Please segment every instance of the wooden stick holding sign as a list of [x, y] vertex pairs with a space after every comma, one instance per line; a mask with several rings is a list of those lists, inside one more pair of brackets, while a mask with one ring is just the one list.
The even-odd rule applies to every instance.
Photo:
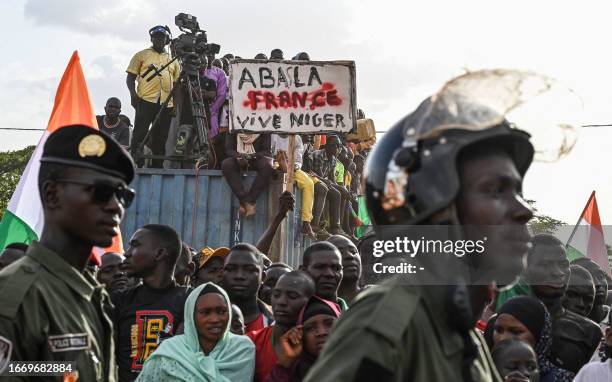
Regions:
[[295, 135], [289, 136], [288, 147], [287, 170], [285, 187], [285, 191], [289, 191], [289, 192], [293, 193], [293, 187], [295, 180]]

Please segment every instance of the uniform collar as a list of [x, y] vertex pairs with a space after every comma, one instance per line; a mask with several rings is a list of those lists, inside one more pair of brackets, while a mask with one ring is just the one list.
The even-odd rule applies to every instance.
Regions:
[[93, 279], [89, 279], [69, 264], [57, 254], [49, 249], [43, 246], [35, 240], [30, 246], [27, 252], [28, 255], [47, 269], [51, 273], [85, 299], [90, 301], [94, 292], [96, 283]]

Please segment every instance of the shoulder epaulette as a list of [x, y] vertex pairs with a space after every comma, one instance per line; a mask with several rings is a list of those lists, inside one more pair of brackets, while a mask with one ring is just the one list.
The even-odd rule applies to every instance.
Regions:
[[2, 303], [0, 306], [0, 315], [9, 318], [14, 318], [27, 293], [38, 277], [41, 270], [41, 264], [27, 257], [17, 263], [12, 264], [12, 267], [7, 267], [4, 273], [0, 277], [0, 296], [2, 296]]

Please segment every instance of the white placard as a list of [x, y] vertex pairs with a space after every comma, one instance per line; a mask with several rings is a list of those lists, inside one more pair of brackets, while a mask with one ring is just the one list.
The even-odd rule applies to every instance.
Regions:
[[355, 66], [353, 61], [278, 61], [237, 59], [232, 61], [230, 68], [230, 128], [234, 132], [305, 134], [347, 132], [353, 130], [356, 124]]

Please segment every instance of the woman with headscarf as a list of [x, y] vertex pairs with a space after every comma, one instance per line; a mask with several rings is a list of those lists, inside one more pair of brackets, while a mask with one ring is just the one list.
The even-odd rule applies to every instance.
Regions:
[[498, 314], [489, 320], [485, 336], [490, 348], [503, 340], [511, 338], [526, 342], [533, 348], [537, 356], [540, 373], [540, 382], [571, 382], [575, 373], [560, 368], [553, 364], [550, 358], [552, 343], [552, 322], [551, 317], [545, 307], [538, 299], [528, 296], [521, 296], [509, 300], [498, 310]]
[[231, 311], [231, 303], [225, 291], [214, 283], [206, 283], [198, 287], [190, 293], [185, 304], [184, 333], [163, 341], [157, 350], [147, 359], [137, 381], [195, 381], [218, 382], [251, 382], [253, 377], [255, 362], [255, 345], [246, 337], [230, 333]]
[[317, 359], [329, 335], [332, 326], [341, 314], [341, 308], [335, 303], [316, 296], [312, 296], [299, 314], [297, 325], [280, 337], [281, 347], [281, 353], [278, 357], [278, 362], [265, 382], [301, 382]]

